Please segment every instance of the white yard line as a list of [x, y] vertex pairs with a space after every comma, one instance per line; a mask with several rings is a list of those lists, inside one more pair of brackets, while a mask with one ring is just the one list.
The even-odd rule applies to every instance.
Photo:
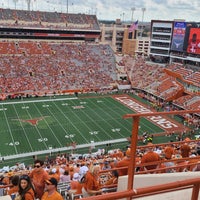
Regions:
[[[63, 146], [60, 142], [58, 138], [56, 136], [54, 132], [50, 126], [49, 125], [45, 118], [44, 119], [44, 120], [46, 124], [51, 131], [51, 132], [57, 141], [60, 146], [62, 147]], [[48, 110], [54, 118], [63, 129], [66, 133], [66, 131], [65, 130], [61, 124], [57, 119], [54, 114], [53, 114], [49, 108], [48, 106], [47, 108]], [[37, 110], [40, 114], [42, 117], [42, 115], [39, 109], [38, 108], [35, 104], [34, 102], [34, 106], [35, 106]]]
[[[112, 117], [113, 116], [108, 113], [105, 113], [105, 115], [109, 116], [110, 119], [115, 121], [116, 120]], [[108, 124], [111, 128], [112, 129], [117, 127], [115, 127], [111, 126], [105, 119], [101, 119], [105, 122], [104, 123]], [[126, 130], [131, 132], [131, 130], [127, 129], [124, 125], [120, 123]], [[107, 109], [111, 110], [110, 107], [106, 106], [107, 108]], [[120, 132], [117, 132], [121, 135], [120, 136], [124, 137], [123, 134], [122, 136]], [[98, 114], [98, 113], [94, 111], [92, 111], [96, 113], [97, 116]], [[122, 117], [120, 114], [121, 118], [122, 120]], [[117, 112], [114, 111], [116, 114]], [[101, 110], [103, 109], [101, 108], [100, 108]], [[119, 124], [119, 122], [116, 123]], [[92, 103], [94, 104], [93, 101]], [[113, 110], [111, 111], [113, 112]], [[103, 99], [104, 101], [104, 98]]]
[[[72, 125], [79, 133], [85, 140], [85, 141], [89, 142], [88, 141], [83, 135], [80, 131], [72, 122], [62, 110], [55, 104], [55, 105], [60, 112], [61, 112], [65, 119], [71, 123]], [[70, 141], [75, 142], [73, 140]], [[70, 139], [71, 139], [71, 138], [70, 137]]]
[[[10, 135], [12, 139], [13, 144], [14, 144], [14, 140], [10, 126], [7, 118], [6, 113], [7, 112], [3, 111], [6, 121]], [[16, 146], [14, 145], [15, 151], [17, 155], [18, 153]], [[3, 108], [3, 105], [2, 106]]]
[[[88, 117], [92, 120], [103, 130], [103, 131], [110, 139], [110, 136], [108, 132], [106, 131], [104, 130], [106, 129], [104, 129], [96, 123], [96, 121], [95, 121], [90, 117]], [[104, 123], [108, 124], [111, 128], [112, 129], [113, 128], [106, 120], [101, 117], [102, 121], [104, 121]], [[96, 110], [89, 108], [91, 111], [97, 115], [98, 115], [98, 113], [94, 111]], [[94, 105], [96, 105], [91, 101], [89, 102]], [[101, 109], [103, 108], [97, 107]], [[112, 119], [112, 118], [111, 117], [111, 119]], [[111, 137], [111, 139], [112, 139], [112, 138]]]
[[[32, 152], [33, 150], [33, 149], [28, 137], [24, 128], [21, 121], [19, 120], [21, 126], [23, 130], [25, 136], [31, 149]], [[17, 115], [18, 119], [20, 119], [20, 118], [16, 109], [14, 105], [13, 106], [13, 107]]]
[[79, 99], [77, 97], [74, 97], [70, 98], [66, 98], [52, 99], [37, 100], [36, 98], [36, 100], [24, 101], [25, 100], [17, 101], [5, 102], [1, 102], [0, 105], [4, 105], [15, 104], [20, 104], [29, 103], [44, 102], [48, 102], [52, 101], [50, 102], [65, 100], [72, 100]]

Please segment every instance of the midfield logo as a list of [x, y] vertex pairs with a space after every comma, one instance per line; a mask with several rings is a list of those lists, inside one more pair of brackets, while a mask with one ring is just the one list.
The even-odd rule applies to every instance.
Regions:
[[43, 120], [48, 116], [44, 116], [42, 117], [31, 119], [13, 119], [21, 122], [23, 122], [28, 123], [34, 126], [36, 126], [37, 125], [39, 121]]

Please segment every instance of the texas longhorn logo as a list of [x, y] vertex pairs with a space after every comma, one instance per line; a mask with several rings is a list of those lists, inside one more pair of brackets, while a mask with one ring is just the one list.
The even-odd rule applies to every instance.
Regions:
[[31, 119], [12, 119], [15, 120], [19, 120], [17, 121], [28, 123], [34, 126], [36, 126], [37, 125], [39, 121], [43, 120], [48, 116], [44, 116], [42, 117]]

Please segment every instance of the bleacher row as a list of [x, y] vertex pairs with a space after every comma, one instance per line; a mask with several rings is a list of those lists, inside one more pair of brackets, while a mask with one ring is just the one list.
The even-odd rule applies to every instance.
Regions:
[[36, 27], [43, 28], [65, 29], [86, 29], [99, 30], [99, 26], [95, 15], [77, 14], [52, 12], [32, 11], [6, 9], [4, 9], [0, 8], [0, 13], [1, 27], [33, 27], [38, 28]]
[[[164, 72], [165, 67], [164, 66], [147, 63], [143, 58], [139, 57], [134, 58], [128, 57], [124, 57], [123, 62], [128, 76], [131, 83], [132, 87], [144, 90], [167, 101], [172, 100], [176, 104], [186, 109], [200, 109], [200, 101], [198, 97], [200, 95], [192, 88], [190, 89], [191, 85], [187, 86], [191, 91], [191, 93], [185, 94], [184, 91], [184, 86], [180, 83], [173, 77], [169, 75]], [[168, 66], [167, 65], [167, 69], [177, 73], [185, 80], [192, 83], [196, 87], [200, 87], [200, 71], [193, 70], [191, 69], [185, 68], [182, 66], [173, 64]], [[177, 93], [180, 95], [176, 97]]]
[[[199, 140], [189, 140], [186, 137], [185, 140], [180, 142], [175, 142], [159, 144], [154, 145], [150, 144], [143, 146], [138, 146], [137, 149], [135, 170], [135, 174], [152, 174], [171, 173], [195, 171], [200, 171], [199, 156], [200, 151]], [[94, 165], [100, 166], [100, 170], [99, 177], [100, 187], [102, 188], [103, 194], [110, 192], [116, 191], [119, 183], [115, 184], [111, 183], [107, 185], [107, 181], [112, 178], [111, 172], [116, 169], [121, 177], [127, 174], [128, 163], [130, 163], [130, 154], [126, 152], [123, 152], [119, 149], [114, 149], [105, 154], [100, 155], [93, 157], [83, 158], [83, 157], [75, 159], [70, 159], [69, 161], [59, 154], [54, 161], [50, 163], [46, 163], [43, 168], [47, 170], [50, 176], [55, 177], [62, 177], [64, 170], [68, 170], [69, 176], [73, 177], [74, 174], [81, 171], [81, 167], [88, 167]], [[63, 195], [64, 199], [76, 199], [82, 198], [82, 194], [76, 192], [76, 190], [71, 190], [70, 188], [71, 180], [67, 181], [60, 181], [58, 185], [57, 190]], [[3, 173], [3, 177], [7, 180], [11, 178], [14, 175], [29, 174], [30, 170], [22, 168], [22, 169], [16, 167], [15, 170], [11, 170]], [[150, 162], [154, 158], [149, 157], [148, 161], [143, 162], [143, 157], [152, 151], [160, 156], [160, 160]], [[6, 194], [6, 188], [11, 186], [8, 183], [7, 187], [6, 185], [0, 186], [1, 196]], [[118, 162], [119, 164], [121, 160], [129, 160], [124, 166], [118, 167]], [[124, 173], [124, 169], [126, 174], [120, 175], [120, 171]], [[169, 149], [173, 149], [172, 153]], [[148, 166], [152, 166], [148, 170]]]
[[94, 91], [103, 88], [109, 88], [115, 83], [117, 78], [116, 73], [115, 59], [114, 54], [109, 45], [101, 45], [82, 43], [49, 42], [18, 41], [1, 42], [0, 49], [1, 58], [0, 65], [1, 66], [0, 73], [0, 90], [3, 96], [14, 93], [24, 93], [24, 92], [32, 94], [43, 95], [49, 92], [55, 92], [69, 90], [80, 89], [78, 90], [90, 89]]

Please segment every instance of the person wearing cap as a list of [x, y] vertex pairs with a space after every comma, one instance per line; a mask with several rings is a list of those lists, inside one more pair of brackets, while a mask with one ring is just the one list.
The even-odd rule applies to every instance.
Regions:
[[56, 179], [52, 177], [53, 178], [51, 178], [47, 180], [45, 180], [45, 192], [42, 196], [41, 200], [64, 200], [60, 193], [57, 190], [57, 185], [58, 183]]
[[74, 173], [72, 181], [70, 183], [70, 190], [68, 191], [70, 196], [78, 194], [82, 194], [82, 184], [78, 181], [80, 180], [80, 176], [79, 173]]
[[60, 173], [58, 169], [56, 168], [52, 168], [49, 173], [49, 178], [54, 177], [59, 183], [60, 177]]
[[44, 192], [45, 184], [45, 180], [48, 180], [49, 179], [49, 175], [48, 174], [42, 167], [44, 163], [42, 160], [35, 160], [34, 163], [34, 168], [31, 172], [30, 175], [29, 175], [32, 181], [35, 188], [36, 193], [36, 197], [40, 199], [41, 199], [42, 196]]

